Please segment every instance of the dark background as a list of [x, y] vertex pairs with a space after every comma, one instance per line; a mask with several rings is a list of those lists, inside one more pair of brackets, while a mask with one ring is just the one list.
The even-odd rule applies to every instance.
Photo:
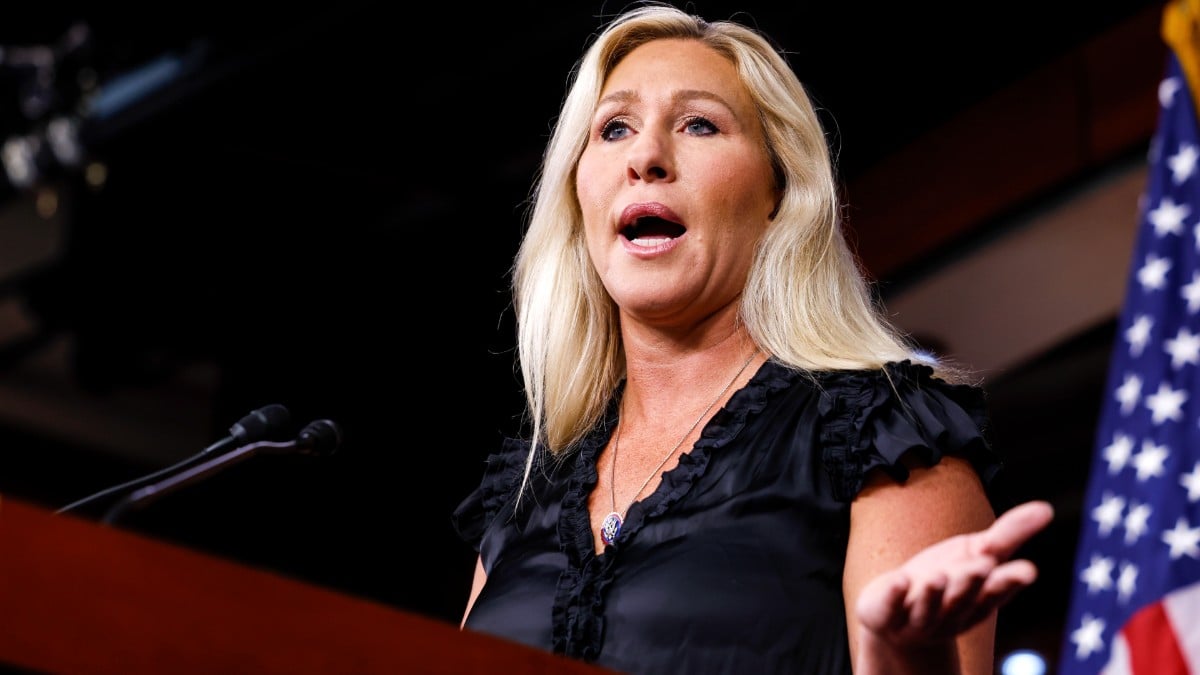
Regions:
[[[0, 364], [11, 371], [57, 337], [71, 340], [65, 376], [91, 399], [170, 387], [189, 366], [206, 363], [219, 374], [202, 406], [208, 431], [193, 447], [163, 449], [178, 459], [222, 437], [245, 412], [269, 403], [285, 404], [298, 426], [315, 418], [336, 420], [345, 440], [335, 456], [258, 458], [170, 497], [122, 523], [126, 527], [432, 617], [457, 622], [469, 583], [474, 553], [454, 536], [448, 515], [480, 478], [484, 457], [516, 426], [522, 400], [514, 371], [506, 276], [537, 164], [572, 67], [593, 30], [621, 6], [607, 3], [502, 3], [478, 7], [344, 2], [276, 12], [210, 4], [161, 7], [128, 14], [106, 9], [38, 8], [0, 26], [0, 45], [56, 45], [74, 23], [88, 26], [90, 41], [62, 56], [50, 85], [32, 85], [34, 72], [10, 60], [0, 72], [0, 133], [35, 133], [48, 115], [30, 117], [19, 105], [40, 90], [50, 110], [89, 121], [86, 150], [109, 169], [102, 189], [88, 188], [80, 170], [50, 164], [45, 171], [65, 210], [68, 235], [56, 259], [0, 286], [24, 308], [37, 330], [0, 351]], [[747, 2], [690, 2], [686, 6], [711, 19], [734, 17], [762, 27], [784, 51], [819, 105], [846, 182], [962, 110], [1153, 3], [1012, 2], [982, 7], [864, 7], [860, 4]], [[1106, 323], [991, 383], [997, 444], [1011, 456], [1013, 496], [1074, 500], [1083, 487], [1113, 327]], [[2, 429], [0, 491], [54, 508], [163, 465], [12, 420]], [[1075, 523], [1068, 512], [1055, 531], [1029, 548], [1046, 570], [1038, 593], [1017, 599], [1002, 627], [1001, 645], [1031, 643], [1030, 630], [1054, 631], [1065, 606]], [[105, 121], [77, 113], [89, 81], [107, 84], [164, 56], [193, 54], [197, 68]], [[3, 199], [14, 203], [35, 197], [10, 185]], [[883, 288], [897, 289], [899, 277], [876, 279]], [[1039, 448], [1055, 448], [1054, 460], [1036, 454]]]

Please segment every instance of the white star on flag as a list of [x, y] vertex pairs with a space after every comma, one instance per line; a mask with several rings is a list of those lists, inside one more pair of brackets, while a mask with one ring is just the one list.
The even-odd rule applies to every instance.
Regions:
[[1159, 84], [1157, 92], [1161, 108], [1170, 106], [1175, 94], [1183, 85], [1178, 78], [1165, 78]]
[[1144, 265], [1137, 271], [1137, 278], [1145, 291], [1160, 290], [1166, 286], [1166, 275], [1172, 266], [1172, 261], [1166, 258], [1161, 258], [1150, 253], [1146, 258]]
[[1111, 588], [1112, 584], [1111, 574], [1114, 568], [1114, 563], [1111, 559], [1101, 556], [1094, 555], [1089, 566], [1082, 571], [1081, 579], [1086, 585], [1089, 593], [1096, 593]]
[[[1153, 227], [1156, 235], [1160, 237], [1170, 234], [1178, 235], [1182, 233], [1183, 221], [1190, 213], [1190, 207], [1185, 204], [1177, 204], [1168, 197], [1163, 199], [1158, 206], [1147, 214], [1147, 219]], [[1194, 167], [1195, 158], [1193, 157], [1192, 162]], [[1193, 154], [1196, 148], [1192, 148]]]
[[1152, 513], [1152, 507], [1148, 504], [1143, 503], [1131, 502], [1130, 507], [1124, 520], [1124, 524], [1125, 533], [1124, 542], [1127, 546], [1135, 544], [1138, 538], [1145, 534], [1148, 529], [1148, 522], [1149, 518]]
[[1098, 529], [1100, 536], [1105, 537], [1121, 522], [1125, 501], [1123, 497], [1107, 492], [1101, 504], [1092, 510], [1092, 517], [1098, 524]]
[[1169, 557], [1173, 560], [1185, 555], [1194, 558], [1200, 558], [1200, 527], [1192, 529], [1184, 517], [1179, 517], [1174, 528], [1163, 532], [1162, 541], [1169, 546]]
[[1126, 415], [1130, 414], [1135, 409], [1141, 394], [1142, 382], [1141, 378], [1134, 374], [1127, 374], [1123, 383], [1116, 391], [1115, 395], [1120, 405], [1121, 412]]
[[1176, 370], [1186, 364], [1195, 365], [1200, 362], [1200, 335], [1194, 335], [1185, 327], [1181, 327], [1174, 338], [1168, 339], [1163, 346], [1166, 352], [1171, 355], [1171, 364]]
[[1160, 424], [1167, 420], [1178, 421], [1183, 417], [1181, 407], [1188, 397], [1188, 393], [1181, 389], [1172, 389], [1168, 383], [1164, 382], [1160, 384], [1157, 392], [1147, 397], [1145, 406], [1152, 411], [1152, 423]]
[[1152, 477], [1159, 477], [1163, 475], [1164, 469], [1164, 461], [1170, 453], [1166, 446], [1157, 444], [1147, 438], [1142, 444], [1142, 448], [1131, 460], [1136, 472], [1138, 481], [1144, 481]]
[[1153, 326], [1153, 319], [1145, 314], [1137, 317], [1127, 330], [1125, 336], [1130, 345], [1130, 351], [1133, 356], [1140, 356], [1149, 340], [1151, 335], [1151, 330]]
[[[1181, 297], [1187, 301], [1187, 310], [1189, 314], [1193, 314], [1200, 310], [1200, 272], [1193, 272], [1192, 281], [1181, 287]], [[1200, 236], [1196, 236], [1199, 243], [1200, 241]], [[1196, 230], [1200, 230], [1200, 225], [1198, 225]]]
[[1189, 502], [1194, 502], [1200, 499], [1200, 462], [1196, 462], [1191, 471], [1180, 476], [1180, 484], [1187, 489], [1187, 497]]
[[1132, 454], [1135, 444], [1134, 439], [1126, 434], [1117, 433], [1114, 436], [1112, 443], [1104, 448], [1104, 458], [1108, 464], [1108, 469], [1109, 473], [1114, 475], [1120, 472], [1128, 462]]
[[1101, 650], [1104, 645], [1102, 634], [1105, 628], [1104, 620], [1089, 614], [1085, 614], [1079, 627], [1071, 632], [1070, 639], [1076, 646], [1076, 657], [1080, 659], [1086, 658], [1094, 652]]
[[[1193, 173], [1197, 164], [1197, 160], [1200, 156], [1195, 145], [1190, 143], [1182, 143], [1175, 154], [1168, 158], [1167, 164], [1171, 171], [1173, 182], [1177, 185], [1187, 180]], [[1186, 211], [1180, 218], [1186, 217]]]
[[1119, 574], [1116, 584], [1118, 593], [1118, 597], [1121, 602], [1127, 602], [1130, 596], [1135, 592], [1138, 569], [1136, 565], [1126, 561], [1121, 563]]

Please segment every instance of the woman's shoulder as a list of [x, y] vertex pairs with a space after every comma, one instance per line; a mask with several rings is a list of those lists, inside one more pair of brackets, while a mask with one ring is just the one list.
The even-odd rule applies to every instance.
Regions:
[[833, 369], [813, 369], [792, 365], [773, 359], [767, 363], [757, 379], [764, 391], [816, 389], [827, 405], [858, 402], [865, 404], [905, 399], [928, 394], [938, 394], [951, 398], [971, 413], [979, 415], [977, 421], [981, 424], [986, 422], [984, 389], [978, 382], [971, 380], [965, 371], [910, 358], [885, 362], [876, 367]]
[[964, 369], [942, 364], [936, 361], [913, 358], [887, 361], [876, 367], [868, 367], [849, 369], [828, 369], [811, 371], [814, 378], [825, 383], [849, 383], [865, 381], [901, 382], [973, 389], [980, 389], [979, 384], [971, 380], [969, 374]]
[[811, 375], [824, 397], [831, 405], [838, 401], [868, 405], [892, 402], [902, 403], [931, 396], [945, 399], [964, 409], [981, 426], [986, 424], [986, 398], [984, 388], [977, 382], [969, 380], [962, 370], [937, 367], [933, 364], [912, 359], [889, 361], [876, 368], [813, 371]]
[[825, 463], [837, 478], [835, 487], [843, 499], [852, 499], [862, 488], [866, 474], [880, 468], [901, 483], [907, 479], [908, 471], [902, 458], [910, 456], [927, 465], [937, 464], [946, 454], [969, 458], [985, 483], [989, 483], [1002, 465], [988, 440], [988, 418], [985, 393], [980, 385], [955, 378], [943, 378], [932, 365], [914, 360], [887, 362], [878, 368], [813, 373], [820, 390], [821, 437]]
[[453, 526], [464, 540], [477, 544], [485, 527], [496, 515], [504, 503], [519, 485], [530, 450], [531, 445], [529, 441], [514, 437], [502, 437], [498, 450], [486, 456], [482, 480], [457, 507], [452, 514]]

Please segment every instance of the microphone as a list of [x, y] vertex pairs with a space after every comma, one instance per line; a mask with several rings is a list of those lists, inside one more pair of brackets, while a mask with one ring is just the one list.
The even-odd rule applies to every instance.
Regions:
[[276, 454], [296, 453], [315, 456], [327, 456], [332, 454], [341, 446], [342, 434], [340, 427], [332, 420], [320, 419], [307, 424], [294, 440], [284, 442], [260, 441], [247, 444], [178, 473], [174, 473], [159, 481], [140, 488], [128, 494], [105, 513], [102, 522], [112, 524], [131, 509], [142, 508], [165, 496], [245, 460], [261, 452]]
[[259, 441], [283, 438], [291, 426], [291, 415], [287, 408], [279, 404], [270, 404], [250, 412], [230, 427], [228, 435], [193, 455], [170, 466], [133, 480], [110, 487], [64, 506], [55, 512], [59, 514], [77, 510], [122, 491], [133, 490], [149, 484], [166, 476], [194, 465], [201, 461], [234, 448]]

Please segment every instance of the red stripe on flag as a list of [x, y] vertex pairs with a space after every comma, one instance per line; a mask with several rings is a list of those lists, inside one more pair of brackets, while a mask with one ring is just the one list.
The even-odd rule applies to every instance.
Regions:
[[1131, 670], [1134, 675], [1189, 675], [1189, 670], [1183, 653], [1176, 639], [1175, 631], [1161, 601], [1147, 606], [1135, 613], [1121, 630], [1128, 644]]

